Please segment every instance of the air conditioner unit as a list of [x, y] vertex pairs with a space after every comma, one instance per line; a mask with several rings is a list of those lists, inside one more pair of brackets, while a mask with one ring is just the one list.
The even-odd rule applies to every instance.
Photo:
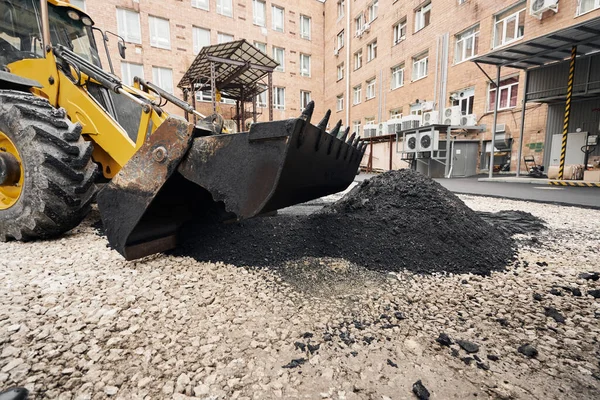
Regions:
[[460, 117], [460, 125], [463, 126], [476, 126], [477, 122], [477, 118], [475, 114], [470, 114], [468, 115], [467, 115]]
[[422, 118], [423, 126], [426, 126], [438, 123], [439, 115], [438, 111], [428, 111], [423, 114], [423, 120]]
[[460, 118], [462, 115], [460, 106], [453, 106], [445, 109], [444, 108], [443, 119], [443, 124], [446, 125], [450, 125], [455, 126], [460, 124]]
[[531, 0], [530, 13], [533, 16], [541, 20], [543, 12], [550, 10], [557, 14], [558, 10], [558, 4], [559, 0]]
[[402, 129], [402, 122], [400, 118], [393, 118], [389, 120], [388, 119], [387, 124], [388, 134], [394, 134], [401, 131]]
[[496, 131], [495, 129], [496, 134], [501, 133], [505, 133], [506, 131], [506, 124], [497, 124], [496, 127]]
[[335, 49], [334, 52], [334, 56], [337, 56], [335, 57], [339, 56], [339, 49]]
[[423, 111], [430, 111], [434, 109], [434, 102], [432, 101], [424, 101], [426, 102], [422, 102], [421, 105]]
[[419, 127], [421, 123], [421, 116], [417, 115], [409, 115], [402, 117], [402, 130], [415, 129]]
[[420, 132], [418, 140], [418, 151], [422, 152], [431, 151], [437, 151], [439, 148], [439, 131], [427, 131], [425, 132]]
[[362, 37], [363, 33], [364, 33], [363, 29], [361, 29], [357, 31], [355, 35], [355, 37], [359, 37], [358, 38]]
[[403, 143], [403, 152], [408, 153], [412, 153], [417, 152], [418, 146], [417, 140], [417, 136], [416, 132], [411, 134], [406, 134]]
[[363, 130], [365, 139], [367, 137], [372, 137], [377, 136], [377, 132], [378, 126], [374, 124], [365, 124]]
[[369, 23], [365, 23], [363, 26], [362, 30], [364, 31], [362, 32], [368, 32], [370, 29], [370, 25]]
[[387, 124], [385, 123], [379, 123], [377, 127], [377, 135], [380, 136], [385, 135], [387, 132]]

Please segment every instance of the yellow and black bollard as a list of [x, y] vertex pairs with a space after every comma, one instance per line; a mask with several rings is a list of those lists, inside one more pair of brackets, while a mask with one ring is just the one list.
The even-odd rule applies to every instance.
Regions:
[[573, 46], [571, 52], [566, 100], [562, 138], [561, 148], [560, 163], [558, 175], [558, 180], [563, 180], [564, 176], [564, 169], [565, 165], [566, 151], [568, 132], [571, 109], [572, 93], [573, 92], [575, 68], [575, 64], [577, 52], [577, 46]]

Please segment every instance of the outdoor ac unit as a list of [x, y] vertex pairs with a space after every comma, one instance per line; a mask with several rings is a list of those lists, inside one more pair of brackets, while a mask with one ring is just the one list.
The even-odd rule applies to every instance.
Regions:
[[406, 153], [412, 153], [417, 152], [418, 148], [417, 137], [417, 133], [412, 133], [414, 134], [406, 134], [404, 139], [403, 146], [403, 151]]
[[422, 152], [431, 151], [437, 151], [439, 148], [439, 131], [427, 131], [425, 132], [420, 132], [418, 143], [418, 151]]
[[364, 127], [364, 137], [373, 137], [377, 135], [377, 132], [378, 126], [374, 124], [365, 124]]
[[387, 133], [386, 124], [384, 123], [379, 123], [377, 129], [377, 135], [380, 136], [384, 135]]
[[496, 127], [496, 131], [495, 129], [496, 134], [501, 133], [505, 133], [506, 131], [506, 124], [497, 124]]
[[363, 33], [364, 33], [363, 29], [360, 29], [357, 31], [355, 36], [359, 38], [362, 37]]
[[415, 129], [419, 127], [421, 123], [421, 116], [417, 115], [409, 115], [402, 117], [402, 130]]
[[393, 118], [393, 119], [387, 121], [388, 130], [388, 134], [394, 134], [402, 130], [402, 123], [400, 119], [398, 118]]
[[434, 102], [432, 101], [424, 101], [426, 102], [422, 102], [421, 105], [423, 111], [429, 111], [433, 110], [434, 106]]
[[554, 12], [558, 12], [558, 4], [559, 0], [532, 0], [530, 8], [530, 14], [535, 17], [541, 20], [543, 12], [550, 10]]
[[453, 107], [449, 107], [444, 110], [443, 119], [443, 124], [445, 125], [449, 125], [456, 126], [460, 124], [461, 111], [461, 107], [459, 106], [451, 106]]
[[439, 115], [438, 111], [428, 111], [430, 112], [425, 112], [423, 115], [423, 126], [426, 126], [439, 123], [438, 122], [438, 115]]
[[460, 119], [460, 125], [463, 126], [475, 126], [477, 123], [477, 119], [475, 114], [470, 114], [468, 115], [462, 116]]
[[365, 23], [363, 26], [362, 30], [364, 31], [362, 32], [368, 32], [370, 29], [370, 25], [369, 23]]
[[335, 57], [339, 56], [339, 49], [335, 49], [334, 52], [334, 56], [337, 56]]

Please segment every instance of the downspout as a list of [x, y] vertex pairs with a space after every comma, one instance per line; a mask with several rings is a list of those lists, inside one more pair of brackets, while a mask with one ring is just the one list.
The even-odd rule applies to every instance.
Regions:
[[346, 11], [346, 31], [347, 35], [346, 42], [346, 66], [345, 70], [346, 80], [346, 111], [345, 115], [346, 121], [345, 127], [351, 127], [350, 116], [351, 98], [350, 87], [350, 83], [351, 67], [350, 63], [351, 59], [351, 43], [352, 43], [350, 30], [351, 22], [350, 18], [351, 12], [351, 1], [346, 1], [347, 10]]

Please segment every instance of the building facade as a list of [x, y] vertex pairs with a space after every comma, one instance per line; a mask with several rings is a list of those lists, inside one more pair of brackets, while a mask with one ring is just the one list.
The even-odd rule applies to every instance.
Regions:
[[[377, 124], [401, 115], [422, 115], [426, 112], [443, 122], [444, 111], [451, 106], [474, 124], [487, 126], [483, 132], [465, 132], [458, 139], [478, 140], [480, 144], [478, 166], [480, 170], [488, 169], [494, 105], [498, 97], [498, 123], [504, 127], [506, 137], [518, 142], [524, 73], [518, 70], [503, 69], [500, 86], [496, 89], [490, 79], [495, 79], [495, 67], [482, 65], [482, 71], [471, 60], [477, 56], [600, 16], [600, 0], [545, 0], [551, 7], [539, 15], [531, 11], [533, 0], [327, 0], [323, 2], [316, 0], [70, 0], [90, 13], [99, 28], [121, 34], [127, 41], [127, 58], [120, 60], [113, 40], [110, 49], [116, 73], [129, 83], [138, 74], [181, 97], [181, 91], [175, 87], [202, 46], [244, 38], [280, 62], [281, 66], [273, 75], [274, 119], [297, 116], [307, 101], [316, 100], [316, 119], [328, 108], [333, 112], [331, 124], [341, 118], [343, 125], [362, 135], [365, 124]], [[547, 125], [547, 104], [527, 104], [524, 155], [533, 155], [542, 164]], [[497, 155], [495, 164], [508, 163], [514, 172], [516, 165], [516, 145], [510, 151]], [[218, 110], [227, 119], [232, 119], [236, 109], [224, 100]], [[209, 98], [200, 94], [198, 108], [203, 113], [211, 113]], [[268, 113], [266, 107], [259, 107], [260, 120], [266, 120]], [[267, 101], [264, 94], [258, 103], [263, 106]]]

